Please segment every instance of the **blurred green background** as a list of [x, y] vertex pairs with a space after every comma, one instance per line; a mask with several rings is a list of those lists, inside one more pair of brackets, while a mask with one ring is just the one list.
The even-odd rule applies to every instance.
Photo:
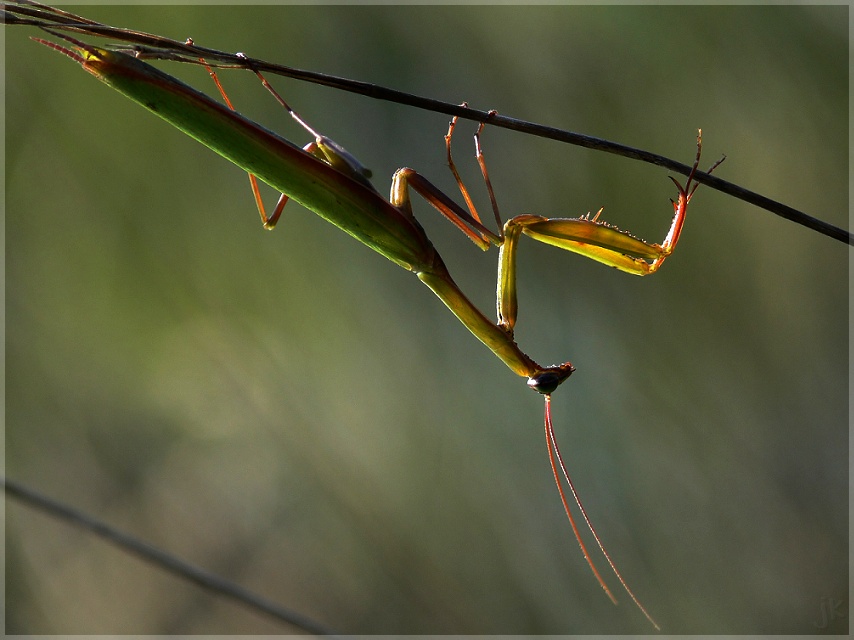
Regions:
[[[542, 401], [464, 329], [416, 278], [293, 204], [273, 234], [262, 231], [243, 173], [27, 37], [32, 29], [6, 29], [6, 468], [11, 476], [345, 633], [644, 633], [651, 629], [610, 575], [620, 606], [610, 604], [579, 554], [551, 479], [542, 432]], [[677, 252], [655, 278], [637, 279], [557, 249], [522, 241], [518, 341], [540, 363], [572, 360], [579, 371], [554, 397], [555, 425], [572, 476], [609, 551], [630, 584], [667, 633], [817, 633], [828, 598], [848, 602], [848, 247], [707, 188], [699, 189]], [[719, 176], [842, 226], [848, 227], [848, 7], [93, 7], [69, 9], [104, 22], [361, 80], [614, 140], [690, 163], [698, 127], [704, 128], [704, 168], [726, 152]], [[10, 502], [6, 514], [7, 633], [278, 633], [289, 629], [162, 573], [84, 534]], [[511, 132], [488, 128], [483, 141], [502, 212], [573, 216], [605, 206], [604, 219], [654, 242], [665, 237], [675, 191], [660, 168]], [[443, 156], [447, 117], [280, 78], [274, 83], [303, 116], [370, 166], [383, 193], [395, 168], [409, 165], [458, 198]], [[415, 211], [464, 290], [491, 315], [497, 252], [482, 253], [420, 201]], [[248, 73], [226, 72], [222, 78], [239, 110], [303, 144], [307, 139]], [[473, 159], [470, 122], [458, 130], [456, 157], [482, 208], [488, 206]], [[202, 69], [160, 65], [211, 94], [215, 91]], [[824, 631], [847, 632], [847, 618], [833, 620]]]

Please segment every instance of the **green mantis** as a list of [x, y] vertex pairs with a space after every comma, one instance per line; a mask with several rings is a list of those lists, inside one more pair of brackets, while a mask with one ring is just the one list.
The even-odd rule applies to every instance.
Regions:
[[[545, 398], [545, 430], [551, 467], [570, 523], [589, 566], [611, 599], [616, 600], [595, 567], [579, 533], [557, 473], [559, 465], [585, 521], [622, 586], [652, 624], [658, 626], [626, 584], [597, 535], [567, 473], [552, 429], [550, 394], [576, 370], [570, 362], [541, 367], [520, 349], [513, 336], [517, 317], [516, 264], [518, 243], [522, 235], [580, 254], [628, 273], [644, 276], [655, 272], [675, 249], [696, 184], [692, 184], [700, 159], [701, 139], [698, 134], [695, 165], [684, 186], [673, 180], [678, 188], [670, 230], [661, 244], [648, 243], [599, 220], [599, 215], [567, 219], [528, 215], [515, 216], [502, 224], [480, 143], [483, 123], [475, 135], [477, 157], [490, 198], [498, 232], [485, 227], [452, 160], [451, 143], [457, 119], [452, 120], [445, 138], [448, 160], [468, 210], [461, 207], [416, 171], [404, 167], [393, 175], [389, 199], [384, 198], [369, 182], [370, 173], [343, 147], [312, 129], [256, 71], [264, 85], [314, 139], [303, 149], [235, 112], [223, 90], [226, 107], [136, 58], [92, 46], [67, 38], [75, 46], [74, 50], [42, 40], [37, 40], [79, 62], [85, 70], [248, 172], [265, 228], [273, 229], [289, 199], [296, 201], [395, 263], [415, 274], [484, 345]], [[494, 323], [472, 304], [453, 279], [443, 261], [412, 212], [410, 189], [419, 194], [484, 251], [494, 245], [500, 248], [496, 304], [498, 319]], [[258, 191], [256, 177], [284, 194], [270, 215], [266, 214]]]

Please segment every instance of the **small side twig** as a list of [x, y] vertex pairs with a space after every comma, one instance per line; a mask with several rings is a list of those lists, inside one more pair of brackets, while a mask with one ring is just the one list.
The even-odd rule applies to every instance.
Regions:
[[230, 598], [254, 610], [265, 614], [311, 634], [328, 636], [334, 634], [321, 624], [303, 615], [283, 607], [223, 578], [189, 563], [173, 555], [146, 543], [87, 514], [46, 496], [16, 481], [0, 477], [0, 481], [7, 495], [25, 504], [78, 527], [91, 532], [123, 550], [214, 593]]

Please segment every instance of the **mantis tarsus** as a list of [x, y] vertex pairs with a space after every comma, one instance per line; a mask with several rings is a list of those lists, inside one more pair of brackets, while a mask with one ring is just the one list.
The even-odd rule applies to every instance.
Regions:
[[[264, 226], [273, 229], [288, 199], [293, 199], [400, 266], [416, 274], [481, 342], [545, 398], [545, 430], [551, 467], [567, 516], [587, 562], [608, 597], [617, 602], [596, 568], [582, 540], [560, 482], [559, 466], [587, 525], [622, 586], [651, 623], [660, 628], [627, 585], [599, 539], [567, 473], [552, 428], [551, 393], [576, 370], [570, 362], [543, 368], [524, 353], [513, 339], [517, 315], [516, 256], [520, 235], [575, 252], [636, 276], [654, 273], [675, 249], [696, 184], [692, 184], [701, 155], [701, 132], [697, 138], [697, 151], [692, 171], [684, 186], [671, 177], [678, 189], [671, 226], [662, 244], [647, 243], [598, 219], [601, 212], [576, 218], [548, 218], [536, 215], [519, 215], [502, 224], [480, 143], [483, 122], [475, 135], [476, 153], [499, 232], [493, 232], [483, 224], [450, 155], [456, 118], [451, 121], [445, 139], [448, 161], [468, 210], [463, 209], [417, 172], [408, 168], [399, 169], [393, 177], [388, 201], [369, 183], [370, 172], [338, 144], [313, 130], [255, 70], [263, 84], [314, 139], [302, 149], [235, 112], [213, 71], [209, 69], [228, 106], [224, 106], [136, 58], [63, 37], [73, 44], [74, 50], [42, 39], [36, 40], [70, 57], [99, 79], [156, 114], [248, 172]], [[442, 260], [411, 211], [410, 186], [484, 251], [494, 244], [500, 248], [497, 293], [498, 322], [492, 322], [472, 304], [455, 283]], [[256, 177], [283, 193], [269, 217], [262, 204]]]

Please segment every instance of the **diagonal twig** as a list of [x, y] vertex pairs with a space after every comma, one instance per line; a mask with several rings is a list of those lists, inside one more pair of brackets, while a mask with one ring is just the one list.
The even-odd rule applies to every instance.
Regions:
[[254, 610], [268, 615], [280, 621], [315, 635], [332, 635], [331, 631], [319, 623], [301, 614], [285, 608], [217, 575], [200, 568], [109, 525], [85, 513], [46, 496], [16, 481], [0, 476], [0, 481], [7, 495], [31, 507], [47, 513], [80, 528], [90, 531], [123, 550], [178, 576], [193, 582], [207, 590], [232, 599]]
[[[490, 125], [626, 157], [659, 166], [686, 176], [691, 173], [692, 167], [658, 154], [599, 138], [454, 104], [360, 81], [290, 67], [196, 45], [190, 40], [183, 42], [149, 33], [114, 27], [30, 0], [16, 0], [0, 5], [0, 21], [8, 25], [26, 25], [49, 29], [56, 29], [131, 43], [130, 47], [122, 47], [142, 58], [165, 59], [199, 65], [199, 58], [205, 58], [211, 66], [253, 69], [397, 103], [480, 122], [488, 121]], [[846, 230], [765, 196], [698, 170], [694, 175], [695, 181], [761, 208], [834, 239], [854, 246], [854, 234]]]

